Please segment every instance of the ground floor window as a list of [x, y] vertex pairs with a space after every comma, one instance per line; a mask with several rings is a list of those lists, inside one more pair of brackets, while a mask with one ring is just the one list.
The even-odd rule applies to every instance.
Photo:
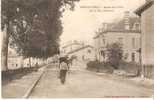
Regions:
[[135, 53], [132, 53], [132, 62], [135, 62]]
[[102, 55], [104, 59], [105, 57], [105, 52], [103, 50], [99, 53], [101, 53], [101, 57]]

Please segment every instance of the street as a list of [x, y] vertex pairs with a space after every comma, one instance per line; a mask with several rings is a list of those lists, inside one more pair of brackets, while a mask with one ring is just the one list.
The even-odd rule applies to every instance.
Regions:
[[56, 69], [53, 68], [53, 66], [49, 66], [45, 72], [41, 79], [32, 92], [29, 98], [92, 98], [111, 97], [145, 97], [149, 96], [150, 97], [154, 94], [154, 90], [152, 90], [139, 86], [135, 85], [125, 82], [118, 80], [113, 80], [112, 77], [106, 77], [105, 75], [99, 76], [93, 73], [83, 69], [81, 70], [75, 70], [71, 71], [68, 73], [65, 85], [61, 85], [60, 81], [57, 76], [57, 72]]

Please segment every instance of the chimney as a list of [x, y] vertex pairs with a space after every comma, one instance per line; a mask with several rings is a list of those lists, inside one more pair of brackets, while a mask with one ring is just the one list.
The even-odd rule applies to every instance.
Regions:
[[130, 21], [129, 16], [130, 18], [129, 13], [129, 11], [127, 11], [123, 14], [125, 14], [124, 17], [124, 29], [126, 30], [130, 30], [130, 22], [129, 24]]

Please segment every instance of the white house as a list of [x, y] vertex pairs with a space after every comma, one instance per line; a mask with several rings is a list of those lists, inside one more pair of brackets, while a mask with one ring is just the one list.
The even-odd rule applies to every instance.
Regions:
[[96, 57], [98, 60], [102, 61], [106, 61], [107, 57], [106, 56], [107, 51], [106, 50], [106, 46], [113, 43], [118, 42], [122, 44], [123, 52], [124, 50], [123, 59], [128, 62], [134, 61], [132, 62], [139, 62], [140, 60], [140, 53], [138, 52], [140, 48], [140, 37], [141, 39], [140, 30], [140, 22], [139, 18], [135, 16], [136, 17], [131, 17], [129, 16], [129, 12], [125, 12], [125, 14], [124, 18], [120, 21], [116, 23], [104, 23], [104, 26], [102, 30], [98, 33], [96, 35], [94, 38], [95, 47]]
[[67, 53], [82, 47], [84, 46], [84, 43], [83, 42], [74, 40], [75, 41], [69, 41], [61, 46], [60, 52], [63, 53], [67, 54]]
[[95, 59], [95, 55], [94, 48], [93, 47], [89, 45], [85, 45], [85, 46], [79, 48], [72, 51], [68, 52], [69, 57], [74, 56], [76, 57], [76, 60], [82, 62], [82, 61], [86, 62], [91, 61]]

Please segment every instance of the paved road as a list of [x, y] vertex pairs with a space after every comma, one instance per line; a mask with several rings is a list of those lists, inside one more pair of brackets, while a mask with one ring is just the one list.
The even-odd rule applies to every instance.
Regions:
[[55, 69], [49, 67], [46, 71], [44, 75], [42, 77], [40, 81], [35, 88], [30, 96], [30, 98], [84, 98], [86, 97], [91, 98], [100, 97], [98, 98], [104, 97], [121, 96], [125, 97], [130, 96], [136, 97], [151, 96], [154, 92], [148, 89], [142, 87], [118, 80], [112, 80], [112, 78], [108, 78], [105, 76], [99, 76], [91, 72], [84, 70], [74, 70], [70, 72], [67, 76], [67, 80], [65, 85], [62, 85], [57, 77], [57, 73]]

